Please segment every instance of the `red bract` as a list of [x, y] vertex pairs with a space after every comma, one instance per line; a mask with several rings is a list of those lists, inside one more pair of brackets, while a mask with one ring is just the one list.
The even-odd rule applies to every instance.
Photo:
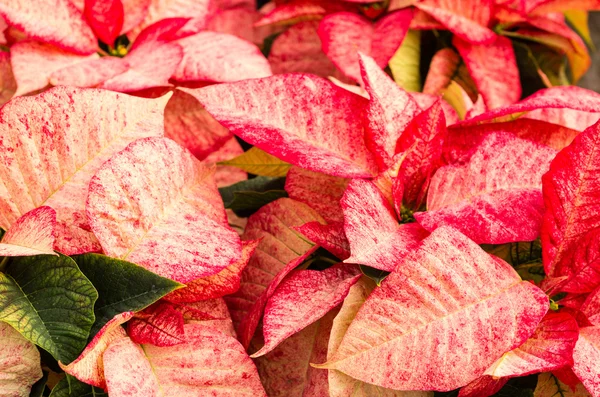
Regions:
[[[366, 101], [362, 98], [335, 86], [327, 81], [310, 75], [290, 74], [261, 79], [225, 84], [186, 91], [195, 96], [211, 115], [235, 134], [260, 148], [293, 164], [312, 170], [343, 177], [371, 177], [376, 170], [373, 158], [364, 144], [361, 116]], [[286, 100], [279, 100], [285, 96]]]
[[32, 210], [26, 213], [15, 222], [4, 235], [0, 241], [0, 256], [30, 256], [44, 254], [57, 255], [53, 249], [55, 240], [56, 212], [50, 207], [44, 206]]
[[[571, 279], [579, 279], [583, 282], [598, 285], [597, 273], [594, 269], [593, 256], [583, 256], [575, 251], [594, 243], [595, 234], [585, 234], [600, 226], [595, 217], [598, 191], [597, 183], [594, 177], [600, 160], [596, 150], [600, 136], [600, 123], [597, 123], [576, 137], [572, 144], [561, 151], [552, 162], [550, 170], [543, 178], [544, 201], [546, 209], [542, 232], [542, 243], [544, 251], [544, 266], [547, 274], [551, 277], [567, 276]], [[569, 260], [574, 255], [578, 255], [578, 262], [574, 263]], [[589, 292], [590, 288], [585, 288], [582, 292]]]
[[443, 225], [453, 226], [478, 243], [500, 244], [515, 241], [531, 241], [536, 239], [539, 233], [543, 211], [543, 204], [541, 192], [541, 178], [556, 153], [553, 149], [532, 143], [507, 134], [489, 134], [482, 142], [466, 164], [447, 165], [439, 169], [432, 179], [427, 200], [428, 211], [415, 214], [417, 221], [429, 231]]
[[[85, 204], [88, 183], [98, 168], [111, 156], [138, 138], [162, 135], [162, 116], [166, 98], [153, 100], [129, 97], [105, 91], [95, 90], [83, 90], [59, 87], [34, 97], [18, 98], [2, 108], [0, 127], [3, 137], [11, 137], [0, 142], [2, 162], [0, 169], [2, 190], [0, 204], [2, 209], [0, 227], [8, 229], [20, 215], [41, 205], [51, 206], [57, 212], [56, 249], [66, 254], [73, 254], [100, 250], [99, 243], [90, 231], [85, 211]], [[18, 168], [11, 167], [17, 161], [22, 165]]]
[[[362, 307], [347, 332], [338, 350], [322, 367], [339, 370], [357, 379], [380, 386], [400, 390], [451, 390], [467, 384], [479, 376], [503, 353], [522, 344], [533, 332], [548, 308], [547, 298], [541, 290], [529, 283], [523, 282], [509, 265], [491, 258], [469, 239], [452, 229], [442, 228], [426, 238], [421, 246], [407, 256], [377, 290], [373, 292]], [[376, 368], [385, 368], [395, 374], [392, 378]], [[472, 326], [466, 328], [459, 325], [467, 322]], [[364, 368], [362, 362], [370, 362], [370, 367]], [[477, 279], [487, 280], [485, 284], [477, 283]], [[510, 312], [504, 309], [505, 304], [511, 306]], [[467, 320], [474, 317], [481, 319], [474, 322]], [[357, 339], [363, 340], [360, 344], [352, 343]], [[385, 332], [372, 332], [375, 328]], [[451, 307], [448, 298], [453, 297]], [[428, 355], [419, 355], [426, 350]]]
[[347, 12], [331, 14], [321, 21], [318, 32], [323, 44], [323, 51], [331, 59], [335, 65], [349, 77], [359, 82], [361, 81], [361, 74], [358, 62], [358, 52], [362, 52], [374, 58], [379, 67], [385, 67], [403, 40], [413, 16], [412, 10], [408, 9], [389, 14], [373, 24], [368, 20], [356, 14]]
[[[189, 153], [172, 141], [165, 138], [150, 138], [136, 141], [106, 162], [96, 173], [90, 184], [86, 210], [91, 227], [107, 254], [137, 263], [158, 274], [184, 283], [215, 274], [239, 260], [241, 256], [241, 243], [236, 232], [230, 228], [213, 179], [214, 170], [203, 165]], [[153, 174], [153, 180], [146, 180], [143, 175]]]
[[349, 290], [358, 280], [361, 276], [357, 268], [351, 265], [345, 265], [341, 264], [322, 271], [301, 270], [292, 274], [279, 285], [266, 304], [263, 322], [264, 346], [251, 357], [259, 357], [271, 351], [284, 340], [322, 317], [343, 301]]

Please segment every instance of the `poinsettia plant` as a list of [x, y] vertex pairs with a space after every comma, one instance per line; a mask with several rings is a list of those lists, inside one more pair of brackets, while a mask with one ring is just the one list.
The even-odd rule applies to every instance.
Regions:
[[[593, 1], [484, 2], [424, 1], [274, 1], [258, 11], [253, 1], [60, 0], [48, 1], [0, 0], [0, 15], [5, 21], [0, 137], [0, 396], [399, 396], [600, 396], [600, 188], [600, 94], [576, 87], [549, 87], [521, 100], [521, 86], [525, 78], [518, 48], [526, 48], [546, 86], [565, 81], [558, 57], [567, 56], [575, 80], [588, 68], [584, 41], [565, 25], [563, 13], [585, 39], [581, 12], [599, 6]], [[427, 30], [438, 36], [424, 83], [409, 67], [425, 49]]]

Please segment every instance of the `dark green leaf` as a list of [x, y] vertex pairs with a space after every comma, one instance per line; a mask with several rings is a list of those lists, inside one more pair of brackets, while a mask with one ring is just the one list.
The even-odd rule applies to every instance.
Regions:
[[86, 254], [73, 257], [81, 270], [89, 279], [97, 289], [99, 296], [95, 308], [96, 321], [93, 326], [90, 335], [91, 339], [108, 321], [118, 314], [129, 311], [139, 311], [150, 305], [165, 295], [183, 286], [176, 282], [157, 275], [139, 266], [132, 263], [98, 254]]
[[243, 191], [233, 193], [233, 199], [226, 208], [229, 208], [233, 210], [235, 214], [241, 217], [247, 217], [251, 215], [263, 206], [280, 198], [288, 197], [286, 190], [270, 190], [265, 192]]
[[69, 383], [66, 377], [55, 386], [50, 395], [50, 397], [108, 397], [108, 394], [101, 389], [92, 386], [79, 381], [71, 376], [71, 387], [69, 390]]
[[391, 273], [386, 271], [374, 268], [364, 265], [360, 265], [361, 272], [366, 276], [372, 279], [379, 286], [384, 279]]
[[21, 333], [24, 337], [52, 354], [56, 359], [68, 364], [76, 358], [86, 345], [91, 327], [94, 322], [94, 304], [99, 295], [92, 284], [79, 269], [76, 263], [67, 256], [38, 255], [38, 256], [14, 258], [7, 267], [7, 274], [0, 274], [0, 321], [5, 321]]
[[3, 236], [5, 233], [5, 232], [1, 227], [0, 230], [0, 240], [1, 240]]
[[284, 190], [285, 178], [283, 177], [277, 178], [260, 176], [255, 178], [249, 179], [226, 187], [218, 188], [226, 208], [230, 206], [234, 199], [234, 192], [266, 192], [272, 190]]
[[31, 389], [30, 396], [28, 397], [42, 397], [45, 389], [46, 389], [46, 385], [48, 378], [48, 372], [44, 371], [43, 372], [43, 377], [34, 384]]

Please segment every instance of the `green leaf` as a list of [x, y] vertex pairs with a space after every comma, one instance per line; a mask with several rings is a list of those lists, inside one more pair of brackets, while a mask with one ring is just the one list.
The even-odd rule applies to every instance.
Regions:
[[39, 256], [13, 258], [7, 266], [7, 274], [0, 274], [0, 321], [5, 321], [18, 331], [27, 339], [49, 352], [56, 359], [67, 364], [76, 359], [86, 345], [91, 327], [94, 322], [94, 302], [98, 299], [98, 294], [91, 282], [84, 275], [73, 260], [66, 256], [39, 255]]
[[43, 375], [41, 379], [39, 380], [32, 386], [31, 391], [29, 397], [42, 397], [44, 392], [46, 388], [46, 384], [48, 379], [48, 375], [49, 373], [45, 371], [43, 371]]
[[421, 92], [420, 62], [421, 32], [416, 30], [409, 30], [402, 43], [388, 63], [394, 79], [399, 86], [410, 92]]
[[291, 166], [292, 165], [281, 160], [280, 159], [265, 152], [256, 147], [252, 147], [251, 149], [237, 157], [227, 161], [219, 162], [220, 165], [225, 165], [234, 166], [250, 173], [261, 176], [276, 177], [285, 177]]
[[280, 198], [288, 197], [286, 190], [271, 190], [264, 192], [255, 192], [251, 191], [233, 192], [233, 199], [226, 208], [229, 208], [233, 210], [235, 214], [241, 217], [247, 217], [251, 215], [263, 206]]
[[71, 377], [71, 384], [69, 389], [69, 383], [66, 377], [65, 377], [53, 388], [51, 394], [50, 392], [50, 397], [108, 397], [108, 394], [99, 388], [93, 387], [80, 381], [75, 378]]
[[179, 283], [157, 275], [133, 263], [99, 254], [85, 254], [73, 257], [81, 270], [97, 289], [99, 295], [95, 308], [96, 319], [90, 334], [90, 339], [110, 320], [116, 315], [128, 311], [140, 311], [174, 290], [183, 287]]
[[5, 232], [1, 227], [0, 229], [0, 240], [1, 240], [5, 233]]
[[229, 208], [234, 199], [234, 192], [266, 192], [272, 190], [284, 190], [285, 178], [277, 178], [260, 176], [258, 177], [239, 182], [230, 186], [219, 188], [219, 193], [220, 193], [226, 208]]

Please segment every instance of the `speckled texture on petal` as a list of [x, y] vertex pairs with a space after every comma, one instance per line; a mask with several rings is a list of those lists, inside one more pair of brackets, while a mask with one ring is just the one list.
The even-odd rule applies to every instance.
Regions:
[[51, 207], [43, 206], [28, 212], [19, 218], [9, 229], [4, 235], [0, 241], [0, 256], [28, 256], [45, 254], [52, 255], [57, 255], [53, 250], [55, 239], [56, 213]]
[[213, 178], [214, 169], [201, 164], [192, 154], [168, 138], [147, 138], [136, 141], [107, 161], [96, 173], [90, 183], [86, 209], [92, 230], [98, 238], [106, 254], [136, 263], [162, 276], [184, 283], [217, 273], [240, 259], [242, 248], [238, 234], [229, 227], [223, 205]]
[[126, 336], [125, 330], [121, 325], [131, 319], [135, 313], [132, 312], [124, 312], [116, 316], [105, 324], [99, 332], [97, 333], [77, 359], [66, 366], [59, 362], [61, 368], [68, 374], [73, 376], [82, 382], [87, 383], [99, 388], [106, 389], [106, 383], [104, 375], [104, 366], [103, 355], [105, 351], [111, 343]]
[[[240, 323], [246, 318], [256, 302], [268, 287], [277, 274], [285, 268], [287, 264], [314, 248], [314, 243], [293, 229], [311, 221], [325, 222], [316, 212], [306, 205], [289, 198], [282, 198], [264, 206], [249, 218], [245, 231], [242, 237], [243, 240], [261, 240], [248, 264], [242, 273], [240, 289], [235, 294], [225, 297], [228, 306], [231, 312], [233, 321], [240, 333]], [[262, 315], [263, 304], [258, 315]]]
[[328, 396], [328, 387], [327, 370], [313, 368], [310, 363], [322, 362], [326, 359], [328, 342], [333, 319], [337, 313], [336, 308], [322, 318], [285, 340], [271, 352], [255, 360], [261, 379], [269, 397], [299, 397]]
[[23, 0], [0, 1], [0, 14], [9, 24], [13, 25], [24, 32], [30, 37], [37, 40], [55, 45], [66, 50], [81, 54], [89, 54], [96, 51], [97, 43], [95, 36], [92, 30], [87, 24], [81, 12], [68, 0], [41, 0], [35, 1]]
[[343, 221], [343, 214], [339, 203], [350, 179], [327, 175], [293, 166], [288, 172], [285, 184], [285, 188], [290, 198], [305, 203], [319, 213], [327, 222], [339, 222]]
[[350, 12], [341, 12], [328, 15], [320, 22], [318, 33], [323, 45], [323, 50], [336, 66], [348, 76], [356, 81], [361, 82], [361, 73], [358, 61], [358, 52], [372, 56], [379, 67], [384, 68], [400, 46], [408, 30], [413, 16], [413, 11], [410, 7], [405, 9], [393, 12], [386, 15], [373, 24], [372, 22], [358, 14]]
[[[532, 117], [534, 114], [536, 119], [551, 122], [582, 131], [587, 127], [597, 122], [600, 115], [598, 108], [598, 101], [600, 101], [600, 94], [577, 86], [562, 86], [549, 88], [541, 90], [514, 105], [509, 105], [490, 111], [461, 123], [465, 125], [478, 124], [483, 122], [510, 120], [525, 112], [527, 117]], [[581, 121], [587, 124], [581, 128]]]
[[366, 137], [367, 146], [375, 155], [380, 170], [384, 170], [391, 166], [397, 140], [413, 118], [420, 112], [419, 106], [412, 97], [385, 74], [372, 58], [359, 54], [360, 66], [364, 83], [370, 98], [367, 110], [367, 118], [368, 133]]
[[488, 28], [494, 6], [494, 1], [488, 0], [426, 0], [415, 4], [415, 6], [424, 11], [438, 21], [457, 36], [464, 40], [474, 44], [486, 44], [494, 41], [495, 35], [493, 31]]
[[196, 98], [214, 118], [231, 131], [246, 141], [283, 160], [307, 169], [341, 177], [372, 177], [375, 171], [374, 159], [364, 144], [364, 129], [362, 123], [363, 110], [366, 106], [366, 100], [339, 87], [320, 77], [304, 74], [287, 74], [232, 83], [221, 84], [193, 90], [184, 90]]
[[105, 369], [109, 394], [113, 397], [145, 397], [152, 396], [169, 397], [192, 396], [236, 397], [241, 396], [266, 397], [255, 366], [242, 347], [233, 337], [213, 328], [198, 324], [189, 324], [184, 326], [188, 343], [167, 347], [160, 347], [149, 345], [136, 345], [128, 337], [113, 343], [104, 354]]
[[263, 332], [265, 344], [260, 350], [252, 355], [253, 358], [259, 357], [268, 353], [287, 338], [303, 329], [319, 319], [343, 301], [349, 290], [358, 280], [362, 276], [356, 265], [339, 264], [322, 271], [308, 270], [301, 270], [291, 274], [279, 285], [267, 302], [263, 319]]
[[40, 361], [40, 354], [34, 344], [28, 341], [7, 323], [0, 322], [0, 344], [2, 347], [2, 353], [0, 356], [0, 395], [11, 397], [28, 397], [30, 394], [31, 386], [42, 377], [42, 373]]
[[362, 264], [386, 271], [393, 271], [404, 255], [411, 251], [429, 233], [417, 223], [399, 225], [392, 207], [374, 184], [370, 181], [355, 179], [350, 183], [342, 200], [342, 206], [344, 213], [344, 230], [350, 244], [351, 252], [351, 257], [345, 260], [346, 263], [355, 263]]
[[208, 299], [212, 299], [235, 293], [239, 290], [241, 281], [241, 275], [254, 253], [260, 241], [256, 240], [243, 241], [242, 256], [240, 260], [211, 276], [194, 280], [186, 284], [185, 288], [174, 291], [163, 298], [171, 302], [195, 302]]
[[183, 57], [172, 77], [175, 81], [182, 82], [233, 82], [247, 79], [267, 77], [272, 75], [270, 65], [259, 49], [253, 44], [230, 34], [205, 31], [177, 40], [177, 44], [183, 48]]
[[299, 232], [306, 236], [307, 238], [336, 256], [339, 260], [344, 260], [350, 257], [350, 246], [344, 231], [344, 224], [341, 222], [333, 222], [326, 225], [314, 221], [295, 228]]
[[98, 54], [84, 55], [74, 54], [49, 44], [27, 41], [14, 44], [11, 48], [11, 60], [12, 68], [17, 86], [16, 96], [27, 94], [31, 92], [43, 89], [51, 84], [51, 78], [53, 74], [71, 66], [86, 64], [91, 61], [98, 60]]
[[579, 333], [579, 328], [575, 319], [567, 313], [558, 313], [550, 312], [544, 317], [533, 334], [524, 344], [513, 350], [506, 353], [494, 363], [491, 367], [486, 370], [485, 374], [495, 378], [523, 376], [540, 372], [548, 372], [566, 366], [573, 365], [573, 352]]
[[427, 200], [427, 212], [416, 213], [415, 218], [426, 229], [431, 231], [442, 225], [448, 225], [456, 228], [478, 243], [500, 244], [516, 241], [533, 241], [538, 237], [544, 209], [541, 191], [541, 180], [556, 152], [551, 148], [518, 138], [511, 134], [501, 133], [487, 135], [467, 163], [444, 166], [438, 170], [432, 179]]
[[380, 386], [400, 390], [436, 390], [445, 391], [464, 386], [479, 377], [502, 354], [521, 345], [535, 330], [539, 322], [548, 310], [548, 297], [531, 283], [522, 281], [511, 266], [500, 260], [494, 260], [477, 245], [454, 229], [440, 228], [425, 239], [418, 249], [410, 253], [369, 297], [350, 326], [337, 351], [322, 367], [339, 370], [357, 379]]
[[572, 144], [560, 151], [552, 162], [549, 172], [543, 176], [543, 192], [546, 211], [544, 215], [543, 226], [541, 235], [542, 240], [544, 267], [548, 276], [553, 277], [564, 275], [573, 276], [580, 264], [571, 264], [568, 260], [570, 251], [578, 249], [583, 237], [588, 231], [598, 228], [600, 224], [598, 217], [600, 210], [600, 193], [599, 184], [596, 176], [600, 165], [600, 157], [598, 149], [600, 142], [600, 121], [576, 137]]
[[590, 394], [595, 397], [600, 395], [600, 371], [598, 365], [600, 358], [600, 326], [580, 328], [580, 334], [574, 352], [573, 357], [574, 363], [572, 367], [573, 371], [582, 382]]
[[153, 100], [131, 97], [116, 93], [94, 89], [85, 90], [66, 87], [56, 87], [37, 96], [17, 98], [5, 105], [0, 111], [0, 220], [0, 227], [6, 230], [24, 213], [34, 208], [44, 205], [51, 206], [57, 213], [56, 250], [69, 255], [101, 250], [99, 243], [90, 231], [85, 212], [85, 202], [90, 179], [99, 167], [114, 154], [136, 139], [151, 136], [161, 136], [163, 132], [163, 110], [168, 97]]
[[490, 43], [478, 45], [466, 42], [457, 37], [453, 38], [453, 45], [457, 48], [480, 92], [488, 109], [492, 109], [517, 102], [521, 96], [521, 87], [519, 73], [517, 66], [516, 57], [510, 40], [506, 37], [494, 35], [496, 39]]

